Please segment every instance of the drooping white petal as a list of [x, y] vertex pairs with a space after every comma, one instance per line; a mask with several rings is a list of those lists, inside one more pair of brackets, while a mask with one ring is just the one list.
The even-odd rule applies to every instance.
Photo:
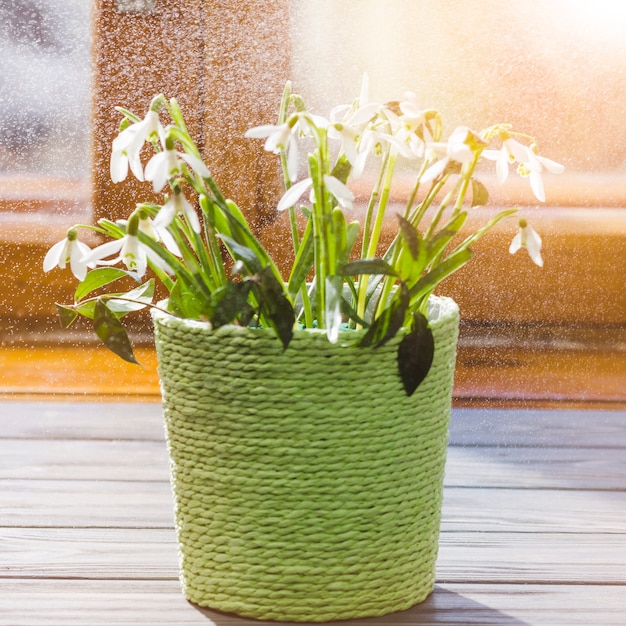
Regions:
[[533, 262], [541, 268], [543, 265], [543, 260], [541, 254], [542, 241], [538, 233], [531, 227], [527, 225], [526, 230], [526, 247], [530, 257]]
[[244, 135], [247, 138], [265, 138], [269, 136], [275, 132], [279, 127], [275, 125], [263, 125], [254, 127], [246, 131]]
[[562, 173], [565, 169], [563, 165], [552, 160], [538, 155], [537, 158], [540, 162], [542, 166], [546, 168], [550, 173], [558, 174]]
[[518, 231], [511, 242], [509, 249], [509, 254], [515, 254], [522, 246], [522, 231], [518, 229]]
[[107, 242], [98, 246], [87, 253], [81, 258], [81, 262], [88, 265], [93, 264], [113, 264], [121, 259], [119, 256], [114, 260], [104, 262], [104, 259], [117, 253], [121, 250], [124, 243], [123, 238], [108, 242]]
[[530, 171], [529, 177], [531, 188], [536, 198], [542, 202], [545, 202], [545, 194], [543, 182], [540, 171]]
[[289, 141], [286, 153], [287, 167], [287, 174], [290, 181], [296, 180], [298, 176], [299, 162], [299, 155], [297, 142], [294, 136], [292, 135]]
[[43, 267], [44, 272], [51, 271], [54, 267], [58, 267], [64, 269], [66, 262], [67, 254], [66, 249], [69, 243], [68, 239], [66, 238], [56, 243], [49, 249], [44, 258]]
[[323, 179], [326, 186], [331, 193], [343, 208], [352, 208], [352, 204], [354, 200], [354, 195], [346, 185], [334, 176], [328, 175], [324, 175]]
[[176, 214], [176, 206], [174, 202], [173, 197], [170, 197], [166, 203], [160, 208], [157, 214], [154, 219], [154, 226], [158, 229], [165, 228], [171, 224]]
[[434, 180], [440, 176], [444, 171], [448, 164], [450, 160], [448, 157], [446, 157], [437, 161], [426, 169], [426, 171], [422, 175], [420, 179], [420, 183], [430, 182]]
[[202, 160], [193, 155], [185, 153], [178, 153], [178, 156], [191, 166], [194, 171], [204, 178], [210, 178], [211, 176], [210, 172], [207, 167]]
[[509, 163], [508, 154], [503, 150], [501, 150], [498, 157], [496, 161], [496, 174], [497, 180], [499, 184], [503, 184], [508, 177], [509, 171]]
[[127, 155], [123, 152], [118, 150], [119, 151], [112, 151], [110, 159], [110, 174], [111, 180], [115, 183], [121, 182], [126, 179], [128, 172], [128, 166], [129, 164]]
[[312, 180], [310, 177], [300, 181], [287, 190], [277, 205], [277, 210], [280, 211], [287, 209], [292, 206], [294, 206], [296, 202], [312, 184]]
[[71, 242], [70, 261], [70, 268], [74, 276], [80, 281], [84, 280], [86, 276], [88, 267], [95, 267], [95, 263], [88, 264], [83, 261], [83, 258], [90, 252], [90, 248], [85, 244], [76, 240]]
[[181, 194], [175, 194], [175, 202], [179, 212], [182, 212], [192, 228], [197, 233], [201, 233], [201, 225], [197, 214], [194, 208], [186, 198]]

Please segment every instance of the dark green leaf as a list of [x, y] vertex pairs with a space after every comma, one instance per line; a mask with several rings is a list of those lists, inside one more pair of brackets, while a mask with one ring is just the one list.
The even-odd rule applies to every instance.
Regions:
[[295, 313], [291, 303], [285, 294], [283, 284], [277, 280], [271, 268], [269, 266], [248, 280], [253, 282], [263, 317], [275, 331], [286, 350], [293, 336], [293, 327], [295, 323]]
[[361, 275], [365, 274], [374, 275], [386, 275], [394, 277], [398, 277], [397, 273], [391, 265], [382, 259], [378, 258], [374, 258], [372, 259], [362, 259], [350, 262], [344, 265], [340, 270], [340, 275], [344, 276]]
[[86, 277], [78, 286], [74, 295], [75, 300], [79, 301], [93, 291], [114, 281], [129, 275], [125, 270], [109, 267], [95, 269], [89, 272]]
[[342, 155], [337, 161], [331, 173], [332, 177], [333, 176], [345, 184], [347, 183], [352, 167], [351, 164], [345, 155]]
[[78, 313], [74, 309], [57, 303], [56, 306], [62, 328], [68, 328], [74, 321], [78, 317]]
[[397, 217], [399, 221], [399, 229], [401, 237], [405, 241], [414, 260], [418, 259], [420, 254], [420, 250], [422, 246], [422, 239], [417, 229], [412, 225], [410, 221], [397, 213]]
[[477, 180], [472, 178], [472, 207], [480, 206], [484, 206], [488, 203], [489, 195], [487, 189], [481, 182]]
[[443, 252], [452, 239], [457, 235], [465, 222], [467, 217], [467, 211], [462, 211], [450, 220], [433, 238], [427, 245], [428, 251], [428, 264], [436, 257]]
[[239, 243], [230, 237], [219, 233], [218, 238], [222, 239], [229, 249], [234, 259], [242, 261], [250, 274], [255, 274], [261, 271], [262, 265], [261, 261], [254, 250], [246, 246]]
[[102, 299], [98, 298], [95, 305], [94, 320], [94, 328], [97, 335], [110, 350], [126, 361], [136, 364], [139, 364], [135, 357], [126, 331], [117, 317], [106, 305]]
[[391, 300], [380, 316], [375, 319], [359, 343], [361, 347], [373, 346], [375, 348], [383, 345], [393, 338], [398, 331], [403, 326], [407, 309], [409, 305], [409, 291], [404, 283], [400, 283], [399, 287]]
[[247, 314], [250, 308], [248, 304], [248, 297], [253, 284], [247, 281], [238, 283], [230, 282], [219, 288], [213, 293], [212, 302], [212, 310], [210, 317], [212, 323], [215, 328], [232, 322], [243, 313]]
[[414, 393], [429, 372], [433, 361], [435, 348], [433, 335], [425, 316], [420, 313], [414, 313], [411, 331], [403, 338], [398, 347], [397, 358], [400, 376], [406, 393], [409, 397]]

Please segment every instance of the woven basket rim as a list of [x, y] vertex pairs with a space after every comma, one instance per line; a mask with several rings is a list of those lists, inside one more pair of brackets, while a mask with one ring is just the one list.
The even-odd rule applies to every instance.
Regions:
[[[157, 308], [151, 308], [151, 315], [154, 322], [158, 321], [161, 324], [204, 330], [208, 332], [232, 334], [237, 333], [249, 333], [274, 334], [274, 330], [270, 328], [263, 328], [245, 327], [233, 324], [227, 324], [215, 329], [209, 321], [198, 320], [176, 317], [165, 310], [167, 300], [163, 300], [157, 303]], [[450, 297], [433, 295], [428, 300], [428, 318], [431, 328], [436, 328], [443, 324], [452, 317], [458, 317], [459, 311], [457, 303]], [[315, 328], [302, 328], [294, 327], [294, 335], [307, 336], [326, 336], [326, 330]], [[353, 338], [365, 330], [341, 329], [339, 333], [339, 339]]]

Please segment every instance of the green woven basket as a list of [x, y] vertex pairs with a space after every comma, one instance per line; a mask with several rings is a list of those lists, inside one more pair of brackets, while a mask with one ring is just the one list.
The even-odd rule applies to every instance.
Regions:
[[322, 331], [297, 331], [286, 352], [272, 331], [229, 326], [213, 331], [207, 323], [180, 320], [158, 312], [153, 314], [171, 468], [182, 584], [185, 597], [196, 604], [257, 619], [288, 621], [325, 621], [380, 615], [408, 608], [426, 598], [434, 586], [452, 384], [458, 329], [458, 308], [450, 299], [432, 298], [430, 316], [436, 349], [432, 369], [413, 397], [406, 397], [398, 372], [396, 350], [399, 338], [376, 350], [352, 347], [356, 331], [343, 331], [338, 344], [330, 345]]

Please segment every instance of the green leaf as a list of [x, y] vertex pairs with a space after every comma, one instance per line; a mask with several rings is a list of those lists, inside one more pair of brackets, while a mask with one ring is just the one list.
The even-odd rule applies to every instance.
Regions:
[[94, 320], [94, 328], [97, 335], [103, 342], [106, 347], [126, 361], [136, 364], [139, 364], [135, 357], [126, 331], [116, 315], [109, 309], [101, 298], [97, 298], [95, 306]]
[[412, 302], [423, 293], [430, 292], [443, 280], [450, 275], [455, 272], [472, 258], [473, 254], [469, 247], [450, 254], [446, 259], [436, 266], [416, 283], [410, 290], [410, 296]]
[[427, 263], [429, 263], [440, 254], [442, 253], [450, 242], [459, 232], [466, 220], [467, 216], [467, 211], [461, 211], [458, 215], [454, 216], [427, 244], [428, 252], [428, 259]]
[[313, 266], [314, 260], [314, 250], [313, 227], [312, 220], [308, 219], [292, 268], [288, 284], [288, 292], [294, 298], [301, 288]]
[[262, 314], [267, 323], [273, 328], [286, 350], [293, 336], [293, 327], [295, 323], [295, 313], [292, 305], [285, 293], [282, 282], [277, 280], [271, 268], [267, 266], [255, 276], [249, 278], [253, 283]]
[[421, 383], [426, 377], [431, 367], [433, 361], [435, 348], [433, 335], [425, 316], [420, 313], [413, 313], [413, 321], [410, 333], [403, 338], [398, 347], [397, 358], [399, 371], [406, 394], [410, 396], [415, 392]]
[[401, 237], [406, 243], [411, 254], [414, 260], [418, 260], [420, 255], [420, 251], [423, 246], [421, 235], [411, 222], [397, 213], [397, 217], [399, 222], [399, 230]]
[[409, 305], [409, 291], [404, 283], [400, 283], [400, 286], [389, 303], [380, 316], [375, 319], [359, 343], [361, 347], [373, 346], [375, 348], [383, 345], [393, 338], [398, 331], [403, 326], [407, 309]]
[[246, 316], [249, 310], [248, 299], [249, 294], [252, 287], [252, 283], [248, 281], [235, 283], [230, 282], [219, 288], [213, 293], [212, 302], [212, 311], [210, 315], [210, 319], [214, 327], [219, 327], [230, 323], [243, 313]]
[[345, 155], [341, 155], [335, 164], [330, 174], [345, 184], [346, 184], [350, 175], [352, 168], [351, 164]]
[[224, 241], [224, 242], [228, 247], [233, 258], [242, 262], [250, 274], [255, 274], [261, 271], [262, 267], [262, 261], [253, 249], [239, 243], [230, 237], [219, 233], [218, 238]]
[[101, 287], [111, 283], [123, 277], [129, 276], [127, 271], [117, 268], [108, 267], [95, 269], [89, 272], [84, 280], [78, 286], [75, 292], [74, 297], [76, 301], [80, 301], [86, 296], [95, 290]]
[[203, 304], [192, 291], [187, 288], [182, 280], [178, 279], [169, 295], [168, 302], [168, 310], [177, 316], [190, 319], [201, 319], [202, 315], [205, 311]]
[[65, 329], [69, 327], [74, 321], [78, 317], [78, 313], [72, 308], [57, 303], [56, 306], [57, 312], [59, 316], [61, 327]]
[[155, 282], [152, 278], [139, 287], [116, 297], [106, 298], [108, 308], [120, 317], [128, 313], [140, 310], [151, 304], [154, 296], [155, 286]]
[[486, 187], [479, 181], [473, 178], [472, 179], [472, 200], [471, 207], [484, 206], [487, 204], [489, 199], [489, 195]]
[[380, 258], [374, 258], [372, 259], [362, 259], [346, 263], [340, 270], [340, 275], [344, 276], [361, 275], [365, 274], [386, 275], [394, 277], [398, 277], [398, 274], [392, 266], [384, 260]]

